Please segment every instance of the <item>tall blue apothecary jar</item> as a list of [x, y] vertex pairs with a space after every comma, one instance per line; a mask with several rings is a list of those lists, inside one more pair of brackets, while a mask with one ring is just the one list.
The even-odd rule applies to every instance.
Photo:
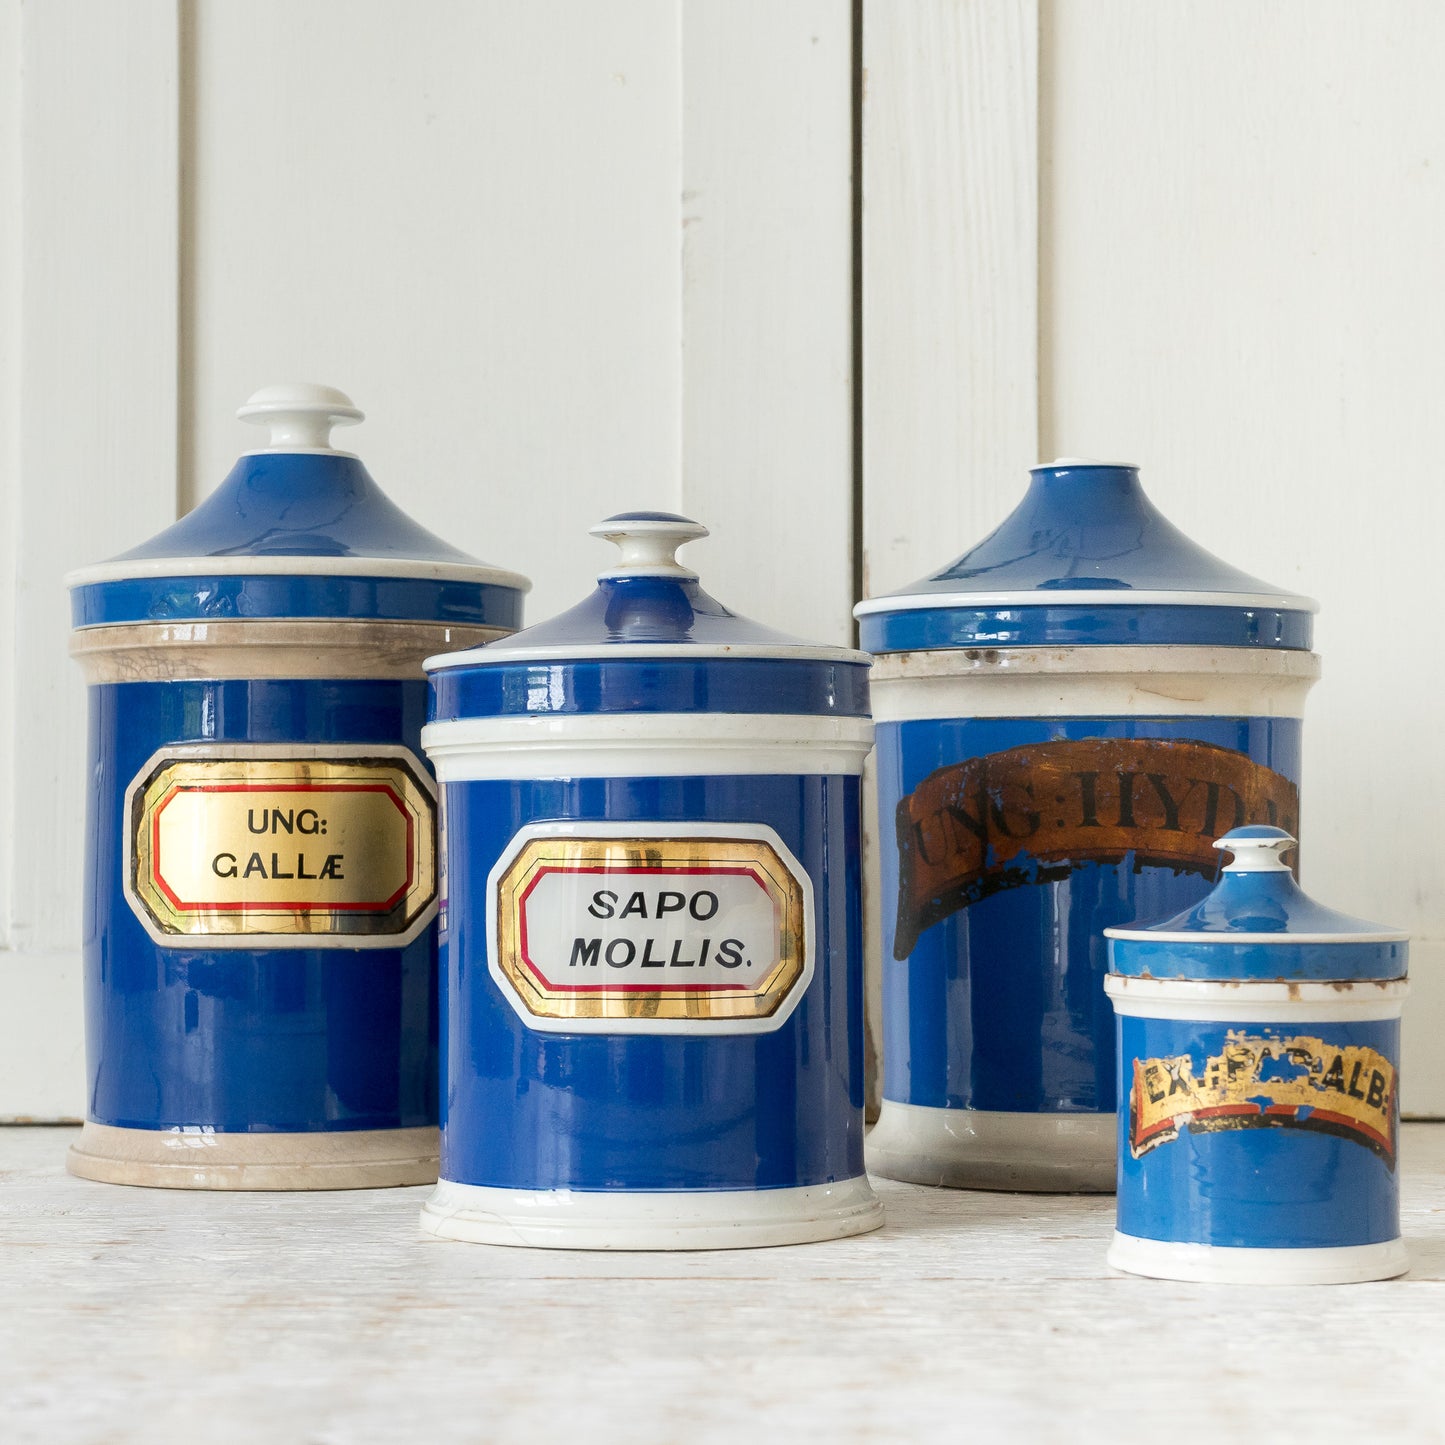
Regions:
[[329, 446], [331, 427], [362, 420], [346, 396], [326, 386], [274, 386], [255, 394], [239, 415], [269, 428], [269, 444], [243, 455], [213, 494], [175, 525], [125, 555], [70, 575], [74, 653], [89, 684], [89, 780], [84, 939], [88, 1081], [87, 1121], [68, 1161], [72, 1172], [103, 1181], [186, 1188], [301, 1189], [420, 1183], [435, 1178], [437, 1152], [435, 926], [438, 892], [435, 783], [419, 746], [427, 694], [421, 661], [438, 647], [484, 643], [518, 627], [526, 579], [480, 563], [416, 525], [385, 496], [356, 456]]
[[883, 930], [885, 1076], [881, 1117], [870, 1139], [870, 1166], [883, 1175], [932, 1184], [1047, 1190], [1110, 1190], [1115, 1182], [1113, 1017], [1105, 994], [1105, 927], [1183, 910], [1205, 893], [1217, 870], [1213, 839], [1238, 824], [1276, 824], [1298, 832], [1301, 721], [1305, 696], [1319, 670], [1311, 648], [1313, 602], [1231, 568], [1183, 535], [1148, 501], [1134, 467], [1064, 459], [1035, 469], [1025, 497], [994, 533], [945, 567], [905, 589], [858, 606], [862, 646], [873, 654], [880, 837], [870, 888]]
[[539, 1246], [645, 1249], [742, 1247], [833, 1238], [877, 1227], [882, 1214], [864, 1173], [860, 773], [872, 740], [865, 654], [802, 642], [738, 617], [706, 593], [675, 551], [707, 529], [670, 513], [627, 513], [593, 529], [622, 550], [590, 596], [565, 614], [489, 646], [429, 660], [434, 695], [423, 741], [442, 784], [445, 884], [441, 929], [443, 1084], [441, 1181], [423, 1213], [423, 1227], [447, 1239]]

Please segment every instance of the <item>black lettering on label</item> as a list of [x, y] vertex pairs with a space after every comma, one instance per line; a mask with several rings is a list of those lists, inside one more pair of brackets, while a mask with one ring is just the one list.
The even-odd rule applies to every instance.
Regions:
[[661, 918], [671, 912], [681, 912], [686, 905], [686, 898], [683, 893], [671, 891], [661, 891], [658, 897], [656, 913], [656, 917]]
[[584, 939], [578, 938], [573, 941], [572, 953], [569, 963], [569, 967], [585, 966], [596, 967], [599, 961], [601, 938]]
[[716, 958], [716, 962], [721, 966], [734, 969], [743, 963], [743, 946], [740, 941], [733, 939], [725, 939], [719, 945]]
[[1082, 817], [1080, 827], [1096, 828], [1102, 826], [1097, 815], [1097, 771], [1083, 771], [1074, 773], [1080, 785]]
[[235, 855], [230, 853], [220, 853], [213, 860], [212, 864], [213, 872], [219, 877], [235, 877], [237, 873], [237, 860]]
[[607, 919], [613, 916], [615, 906], [618, 900], [618, 895], [611, 890], [603, 889], [594, 893], [592, 901], [587, 910], [591, 915], [600, 919]]
[[652, 967], [663, 967], [667, 964], [664, 958], [653, 958], [652, 953], [654, 940], [649, 938], [645, 941], [644, 954], [640, 966], [645, 968]]
[[711, 940], [704, 938], [701, 943], [700, 956], [698, 962], [698, 968], [706, 967]]
[[683, 940], [679, 939], [674, 941], [671, 955], [669, 962], [669, 967], [695, 967], [695, 961], [691, 959], [680, 959], [679, 954], [683, 944]]
[[1157, 1064], [1151, 1062], [1145, 1066], [1143, 1074], [1145, 1085], [1150, 1101], [1157, 1104], [1163, 1101], [1166, 1097], [1167, 1091], [1161, 1086], [1160, 1070]]
[[254, 873], [258, 873], [263, 879], [267, 877], [265, 866], [259, 853], [253, 853], [249, 859], [243, 874], [243, 878], [250, 878]]
[[318, 877], [326, 879], [344, 880], [344, 875], [341, 870], [343, 855], [335, 854], [329, 854]]
[[[719, 901], [716, 894], [708, 890], [702, 890], [693, 894], [689, 904], [689, 912], [695, 921], [707, 921], [714, 917], [718, 911]], [[699, 911], [706, 902], [707, 911]]]
[[296, 875], [292, 873], [282, 871], [280, 867], [277, 854], [273, 853], [271, 856], [271, 877], [274, 879], [294, 879]]
[[1344, 1092], [1344, 1067], [1342, 1054], [1336, 1054], [1322, 1077], [1322, 1087], [1334, 1089], [1339, 1092]]
[[297, 860], [297, 879], [315, 880], [318, 875], [306, 872], [304, 865], [304, 855], [298, 853]]
[[296, 815], [296, 829], [298, 833], [313, 835], [322, 830], [319, 815], [314, 809], [306, 808], [298, 811]]
[[1361, 1100], [1366, 1098], [1365, 1092], [1357, 1088], [1363, 1065], [1361, 1061], [1355, 1060], [1353, 1067], [1349, 1084], [1346, 1092], [1350, 1097]]
[[631, 895], [618, 917], [625, 918], [635, 915], [645, 918], [648, 916], [644, 894], [640, 891], [635, 891]]
[[636, 944], [629, 938], [615, 938], [608, 943], [605, 952], [606, 963], [615, 968], [624, 968], [630, 966], [636, 954]]
[[1369, 1106], [1376, 1108], [1383, 1107], [1385, 1100], [1385, 1091], [1386, 1083], [1385, 1076], [1378, 1070], [1373, 1070], [1371, 1076], [1366, 1101]]

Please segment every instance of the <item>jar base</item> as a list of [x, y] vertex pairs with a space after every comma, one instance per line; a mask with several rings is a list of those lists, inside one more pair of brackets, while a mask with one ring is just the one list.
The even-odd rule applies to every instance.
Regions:
[[1115, 1269], [1148, 1277], [1196, 1282], [1273, 1285], [1356, 1283], [1393, 1278], [1409, 1269], [1409, 1258], [1402, 1239], [1365, 1245], [1322, 1248], [1255, 1248], [1219, 1246], [1154, 1240], [1115, 1232], [1106, 1260]]
[[869, 1232], [883, 1225], [883, 1210], [864, 1174], [854, 1178], [822, 1185], [756, 1190], [625, 1192], [505, 1189], [441, 1181], [421, 1211], [421, 1229], [437, 1238], [487, 1244], [562, 1249], [617, 1250], [675, 1250], [749, 1248], [816, 1242]]
[[1112, 1193], [1116, 1186], [1117, 1117], [1112, 1113], [1018, 1113], [925, 1107], [884, 1099], [880, 1115], [865, 1144], [869, 1169], [883, 1177], [934, 1186], [1028, 1192]]
[[335, 1190], [429, 1184], [438, 1178], [439, 1134], [436, 1127], [285, 1133], [252, 1133], [118, 1127], [87, 1121], [67, 1155], [67, 1170], [75, 1176], [106, 1183], [177, 1189], [274, 1191]]

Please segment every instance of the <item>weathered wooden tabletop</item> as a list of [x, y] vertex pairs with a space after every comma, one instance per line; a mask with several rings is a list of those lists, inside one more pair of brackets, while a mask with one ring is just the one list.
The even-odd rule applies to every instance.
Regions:
[[800, 1440], [1259, 1440], [1286, 1430], [1293, 1441], [1445, 1440], [1445, 1125], [1411, 1125], [1402, 1143], [1406, 1233], [1415, 1267], [1400, 1281], [1335, 1288], [1250, 1288], [1168, 1284], [1114, 1274], [1103, 1263], [1113, 1200], [934, 1190], [879, 1181], [889, 1224], [871, 1237], [787, 1249], [666, 1255], [559, 1253], [426, 1242], [415, 1226], [423, 1189], [302, 1195], [195, 1194], [94, 1185], [63, 1173], [67, 1129], [0, 1129], [0, 1441], [20, 1442], [342, 1442]]

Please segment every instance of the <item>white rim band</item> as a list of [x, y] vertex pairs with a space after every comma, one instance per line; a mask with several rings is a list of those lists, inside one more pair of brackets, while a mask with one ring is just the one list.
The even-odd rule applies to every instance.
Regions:
[[1396, 1277], [1409, 1269], [1410, 1261], [1402, 1238], [1373, 1244], [1327, 1248], [1255, 1248], [1219, 1246], [1156, 1240], [1115, 1232], [1106, 1260], [1112, 1268], [1149, 1277], [1209, 1283], [1264, 1284], [1349, 1284]]
[[462, 1184], [442, 1179], [422, 1209], [422, 1230], [440, 1238], [490, 1244], [558, 1248], [641, 1250], [743, 1248], [813, 1242], [867, 1232], [883, 1224], [883, 1211], [865, 1175], [828, 1184], [777, 1189], [655, 1192], [619, 1191], [518, 1190]]
[[1398, 1017], [1409, 987], [1406, 980], [1344, 982], [1233, 982], [1124, 977], [1110, 974], [1103, 983], [1118, 1015], [1202, 1021], [1275, 1021], [1388, 1019]]
[[425, 660], [428, 672], [456, 667], [501, 666], [512, 664], [540, 664], [563, 665], [576, 661], [659, 660], [774, 660], [827, 662], [852, 665], [871, 665], [875, 659], [869, 653], [833, 646], [776, 643], [694, 644], [657, 643], [591, 644], [508, 647], [500, 650], [469, 650], [444, 653]]
[[630, 777], [793, 774], [858, 775], [872, 744], [872, 722], [866, 718], [801, 717], [791, 715], [687, 713], [620, 713], [447, 720], [426, 725], [421, 739], [441, 782], [560, 777]]
[[1179, 647], [1082, 647], [1046, 649], [948, 649], [880, 655], [871, 676], [875, 720], [881, 722], [960, 717], [1119, 715], [1127, 716], [1170, 715], [1302, 717], [1307, 693], [1321, 673], [1317, 655], [1298, 651]]

